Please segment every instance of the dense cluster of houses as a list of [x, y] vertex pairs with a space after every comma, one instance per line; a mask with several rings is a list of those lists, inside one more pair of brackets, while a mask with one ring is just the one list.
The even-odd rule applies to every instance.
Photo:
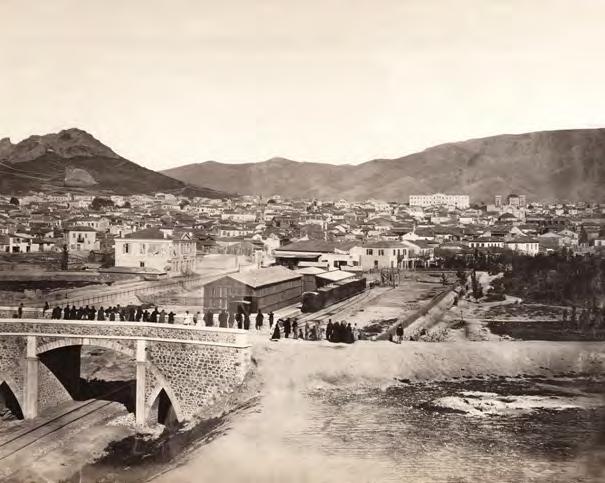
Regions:
[[0, 196], [0, 253], [11, 255], [66, 250], [71, 253], [110, 254], [115, 267], [164, 274], [180, 274], [194, 270], [196, 257], [210, 253], [234, 254], [255, 257], [259, 264], [275, 264], [293, 268], [313, 267], [359, 271], [387, 268], [410, 268], [430, 265], [440, 256], [479, 250], [509, 250], [530, 255], [560, 250], [566, 248], [578, 253], [599, 252], [605, 245], [605, 204], [586, 203], [528, 203], [523, 195], [495, 196], [494, 203], [480, 206], [469, 204], [467, 195], [415, 195], [409, 203], [368, 200], [361, 202], [348, 201], [290, 200], [279, 197], [244, 196], [232, 199], [187, 198], [166, 194], [97, 197], [79, 193], [54, 194], [32, 193], [23, 197]]

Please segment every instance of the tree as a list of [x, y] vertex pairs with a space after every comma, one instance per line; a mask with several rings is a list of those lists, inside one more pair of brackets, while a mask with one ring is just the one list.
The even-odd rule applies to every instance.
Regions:
[[472, 271], [471, 278], [472, 290], [473, 296], [476, 300], [480, 299], [483, 295], [483, 290], [477, 279], [475, 270]]
[[131, 203], [128, 201], [126, 201], [122, 206], [122, 208], [125, 208], [130, 209], [131, 207]]
[[62, 251], [61, 264], [61, 270], [68, 270], [69, 258], [69, 256], [67, 244], [64, 244], [63, 247]]
[[186, 206], [190, 205], [190, 201], [186, 199], [184, 199], [180, 201], [179, 204], [180, 209], [183, 210], [185, 206]]
[[90, 208], [91, 210], [98, 211], [105, 207], [113, 207], [114, 203], [111, 199], [99, 197], [95, 197], [91, 203]]
[[19, 199], [15, 197], [11, 197], [9, 203], [13, 205], [18, 206], [20, 205]]

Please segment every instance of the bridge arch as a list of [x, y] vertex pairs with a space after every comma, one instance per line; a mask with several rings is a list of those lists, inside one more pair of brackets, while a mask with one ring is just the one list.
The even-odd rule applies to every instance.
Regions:
[[[153, 418], [153, 409], [162, 391], [164, 391], [174, 411], [176, 417], [179, 422], [183, 421], [185, 417], [178, 398], [173, 390], [171, 385], [158, 368], [151, 363], [147, 362], [147, 368], [152, 378], [156, 383], [154, 388], [146, 399], [144, 415], [146, 421], [151, 421]], [[136, 352], [134, 348], [130, 348], [118, 341], [108, 339], [84, 338], [79, 340], [69, 339], [59, 339], [43, 344], [36, 349], [36, 356], [42, 356], [46, 353], [59, 349], [71, 347], [86, 346], [99, 347], [115, 351], [133, 359], [133, 363], [135, 363]], [[61, 377], [56, 377], [62, 385]]]
[[40, 355], [46, 352], [57, 349], [66, 347], [87, 345], [90, 346], [95, 346], [112, 350], [132, 358], [135, 358], [135, 350], [124, 345], [117, 341], [105, 339], [87, 339], [76, 341], [68, 339], [59, 339], [39, 346], [36, 350], [36, 355]]
[[14, 416], [20, 419], [24, 418], [22, 401], [19, 393], [15, 392], [15, 388], [19, 387], [13, 379], [7, 376], [0, 375], [0, 394], [4, 399], [6, 407], [12, 412]]

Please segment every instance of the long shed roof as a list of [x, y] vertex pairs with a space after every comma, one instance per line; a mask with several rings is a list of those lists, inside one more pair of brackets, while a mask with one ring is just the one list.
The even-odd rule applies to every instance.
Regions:
[[255, 288], [295, 279], [300, 279], [302, 275], [286, 268], [281, 266], [272, 267], [250, 270], [228, 275], [231, 278], [251, 287]]

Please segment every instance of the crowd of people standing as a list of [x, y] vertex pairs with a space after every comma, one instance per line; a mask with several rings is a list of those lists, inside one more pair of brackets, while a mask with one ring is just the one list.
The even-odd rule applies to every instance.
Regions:
[[[227, 328], [236, 328], [250, 331], [251, 319], [250, 314], [241, 308], [234, 312], [228, 312], [223, 309], [215, 312], [210, 309], [203, 313], [186, 311], [180, 314], [155, 307], [151, 308], [145, 308], [140, 305], [130, 305], [123, 307], [119, 305], [107, 307], [90, 305], [76, 307], [76, 305], [57, 306], [52, 309], [46, 302], [42, 313], [46, 319], [50, 311], [50, 319], [59, 320], [118, 321], [127, 322], [144, 322]], [[305, 321], [304, 325], [295, 317], [280, 318], [275, 322], [275, 314], [271, 311], [265, 314], [259, 309], [254, 316], [255, 330], [261, 331], [266, 320], [268, 320], [270, 338], [277, 341], [281, 338], [314, 341], [326, 340], [335, 343], [352, 343], [362, 338], [362, 333], [345, 321], [334, 322], [330, 319], [324, 328], [319, 321]], [[15, 315], [19, 318], [23, 318], [23, 306], [21, 303]]]

